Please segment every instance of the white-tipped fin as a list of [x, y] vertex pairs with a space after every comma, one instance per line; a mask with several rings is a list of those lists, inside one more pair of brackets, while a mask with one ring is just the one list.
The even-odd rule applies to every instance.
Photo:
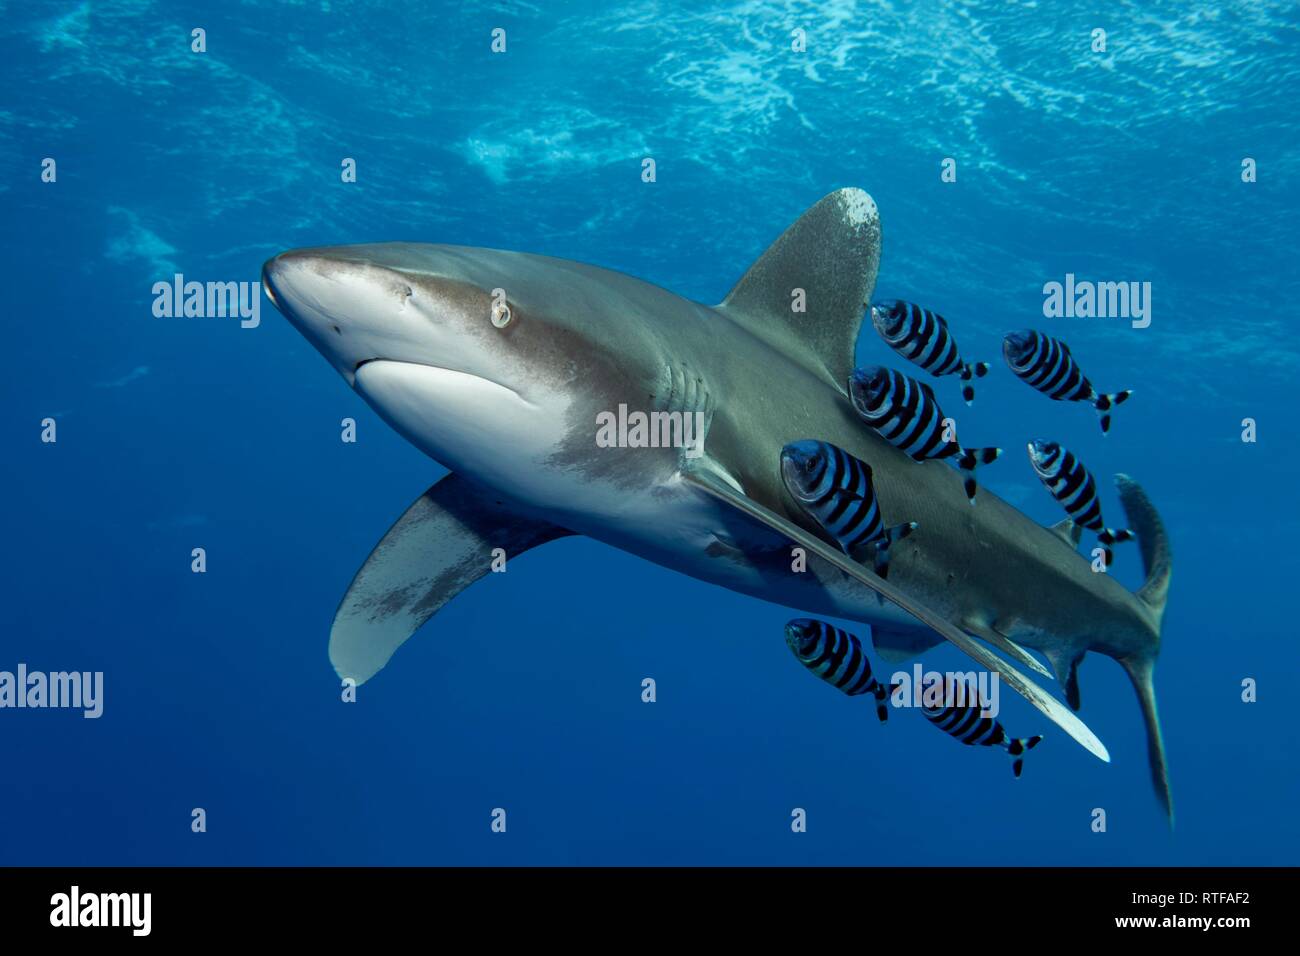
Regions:
[[1089, 728], [1058, 700], [994, 654], [977, 640], [928, 607], [913, 600], [897, 588], [812, 535], [749, 498], [736, 492], [707, 474], [687, 472], [682, 477], [714, 498], [733, 507], [833, 565], [885, 599], [894, 603], [940, 634], [1021, 695], [1086, 749], [1103, 761], [1110, 761], [1107, 749]]

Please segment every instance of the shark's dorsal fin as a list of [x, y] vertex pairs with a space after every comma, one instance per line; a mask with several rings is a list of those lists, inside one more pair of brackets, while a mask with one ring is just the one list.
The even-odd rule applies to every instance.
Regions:
[[[879, 260], [881, 233], [877, 206], [867, 193], [854, 187], [832, 192], [810, 208], [781, 235], [749, 269], [717, 308], [787, 354], [806, 357], [809, 364], [823, 369], [843, 389], [854, 366], [855, 345], [867, 302], [874, 290]], [[798, 290], [802, 290], [804, 311], [795, 311]]]
[[1073, 548], [1077, 549], [1082, 536], [1082, 527], [1068, 517], [1047, 529], [1052, 532]]

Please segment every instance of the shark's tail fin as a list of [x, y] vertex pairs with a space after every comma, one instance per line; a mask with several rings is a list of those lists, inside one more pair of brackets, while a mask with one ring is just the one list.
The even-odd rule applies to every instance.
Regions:
[[1132, 395], [1132, 390], [1125, 390], [1115, 393], [1095, 395], [1094, 406], [1100, 419], [1100, 423], [1103, 434], [1108, 434], [1111, 422], [1111, 410], [1124, 402]]
[[1160, 631], [1172, 570], [1172, 551], [1163, 523], [1141, 487], [1126, 475], [1116, 475], [1116, 482], [1129, 525], [1135, 530], [1143, 560], [1146, 580], [1135, 594], [1150, 609], [1153, 621], [1154, 639], [1149, 653], [1121, 661], [1136, 690], [1147, 730], [1149, 763], [1156, 794], [1173, 827], [1174, 814], [1166, 760], [1153, 681], [1154, 664], [1159, 651]]
[[1027, 738], [1011, 738], [1007, 744], [1007, 750], [1013, 759], [1013, 774], [1017, 779], [1021, 776], [1023, 765], [1023, 757], [1026, 752], [1034, 747], [1044, 738], [1040, 734]]
[[996, 447], [973, 449], [962, 449], [960, 455], [957, 459], [957, 466], [963, 472], [964, 486], [969, 502], [974, 505], [977, 486], [974, 474], [976, 468], [980, 465], [992, 463], [1001, 455], [1003, 449]]
[[962, 388], [962, 398], [968, 406], [974, 402], [975, 392], [971, 382], [976, 378], [981, 378], [988, 374], [990, 366], [985, 361], [976, 363], [964, 363], [961, 368], [960, 377], [963, 383]]

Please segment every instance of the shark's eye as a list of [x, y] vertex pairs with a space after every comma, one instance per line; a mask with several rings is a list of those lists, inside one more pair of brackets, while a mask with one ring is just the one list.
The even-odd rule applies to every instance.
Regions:
[[493, 305], [491, 313], [491, 320], [493, 325], [498, 328], [504, 328], [512, 321], [512, 313], [508, 305], [503, 302], [498, 302]]

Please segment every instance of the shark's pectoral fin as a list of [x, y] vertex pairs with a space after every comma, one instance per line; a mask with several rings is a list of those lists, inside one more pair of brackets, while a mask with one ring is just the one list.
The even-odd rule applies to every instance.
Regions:
[[573, 532], [517, 513], [507, 503], [451, 473], [433, 485], [413, 503], [381, 539], [354, 578], [335, 615], [329, 645], [330, 660], [339, 675], [362, 683], [383, 668], [395, 651], [447, 602], [491, 570], [495, 549], [502, 549], [507, 560], [544, 543]]
[[1083, 722], [1055, 698], [941, 615], [910, 597], [896, 587], [809, 533], [705, 472], [683, 472], [683, 479], [714, 498], [736, 509], [834, 566], [869, 589], [908, 612], [951, 642], [991, 673], [997, 673], [1002, 681], [1020, 694], [1085, 748], [1104, 761], [1110, 761], [1105, 747]]
[[943, 643], [943, 637], [930, 630], [899, 630], [872, 624], [871, 629], [871, 637], [874, 648], [883, 660], [892, 664], [902, 663], [934, 647]]
[[825, 196], [785, 230], [748, 270], [717, 309], [788, 354], [806, 357], [809, 365], [824, 367], [831, 381], [843, 390], [854, 365], [855, 346], [865, 309], [875, 286], [879, 260], [881, 233], [878, 209], [869, 195], [860, 189], [844, 188]]

